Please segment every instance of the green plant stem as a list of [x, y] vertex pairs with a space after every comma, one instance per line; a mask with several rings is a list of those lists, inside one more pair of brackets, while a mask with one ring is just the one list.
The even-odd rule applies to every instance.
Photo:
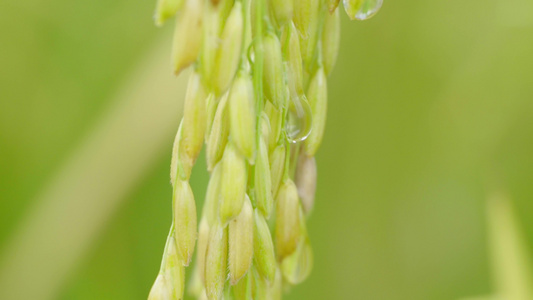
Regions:
[[261, 113], [263, 109], [263, 65], [264, 61], [263, 54], [262, 33], [263, 29], [262, 26], [262, 22], [264, 10], [263, 11], [264, 1], [262, 0], [258, 0], [256, 5], [256, 9], [254, 49], [254, 72], [253, 77], [256, 100], [256, 143], [258, 148], [260, 146], [261, 132]]
[[[255, 7], [256, 11], [255, 28], [255, 37], [253, 40], [254, 57], [253, 72], [253, 80], [256, 103], [256, 148], [258, 152], [261, 145], [260, 144], [260, 139], [262, 138], [261, 129], [261, 115], [263, 108], [263, 58], [262, 33], [263, 29], [262, 26], [263, 12], [264, 14], [263, 0], [258, 0]], [[257, 205], [255, 195], [249, 195], [254, 209]], [[255, 178], [251, 178], [250, 185], [252, 186], [251, 191], [255, 190]], [[254, 165], [251, 172], [253, 177], [255, 176], [255, 165]]]

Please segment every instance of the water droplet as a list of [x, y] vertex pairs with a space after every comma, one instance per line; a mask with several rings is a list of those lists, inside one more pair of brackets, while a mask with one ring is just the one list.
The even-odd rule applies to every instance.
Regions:
[[287, 137], [291, 143], [295, 143], [300, 142], [306, 139], [309, 135], [311, 131], [312, 126], [312, 113], [311, 108], [304, 94], [300, 97], [291, 98], [290, 104], [289, 106], [288, 117], [285, 128], [287, 133]]
[[383, 4], [383, 0], [343, 0], [346, 12], [351, 19], [362, 20], [366, 20], [370, 18], [376, 14], [379, 10]]

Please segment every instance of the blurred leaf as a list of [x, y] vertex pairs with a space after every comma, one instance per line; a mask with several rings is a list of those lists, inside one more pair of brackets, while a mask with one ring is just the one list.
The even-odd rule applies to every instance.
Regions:
[[489, 237], [494, 279], [497, 293], [502, 299], [511, 300], [529, 300], [533, 299], [533, 279], [531, 270], [532, 265], [531, 257], [514, 213], [510, 202], [506, 196], [502, 194], [494, 194], [488, 202]]

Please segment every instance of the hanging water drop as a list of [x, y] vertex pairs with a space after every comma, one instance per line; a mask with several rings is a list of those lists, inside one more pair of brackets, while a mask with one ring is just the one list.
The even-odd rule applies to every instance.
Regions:
[[312, 113], [311, 108], [304, 94], [300, 97], [295, 97], [291, 99], [289, 107], [287, 122], [285, 128], [286, 129], [287, 137], [291, 143], [295, 143], [303, 141], [308, 137], [311, 131], [312, 126]]
[[351, 19], [362, 20], [366, 20], [370, 18], [376, 14], [379, 10], [383, 4], [383, 0], [343, 0], [344, 5], [346, 12]]

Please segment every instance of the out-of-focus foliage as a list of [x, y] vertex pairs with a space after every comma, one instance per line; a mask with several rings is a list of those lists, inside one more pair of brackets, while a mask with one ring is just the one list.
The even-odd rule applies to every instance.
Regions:
[[[486, 201], [493, 189], [505, 190], [518, 214], [518, 222], [525, 233], [527, 251], [533, 253], [533, 27], [533, 4], [527, 0], [489, 1], [440, 1], [407, 0], [386, 2], [377, 17], [365, 22], [351, 22], [343, 15], [340, 55], [329, 82], [328, 122], [322, 147], [318, 154], [318, 183], [315, 207], [309, 223], [315, 258], [314, 269], [309, 279], [290, 293], [286, 299], [340, 299], [443, 300], [490, 294], [494, 290], [487, 246]], [[169, 33], [155, 28], [151, 19], [155, 2], [34, 0], [26, 1], [4, 0], [0, 7], [0, 230], [0, 257], [6, 241], [36, 197], [111, 103], [112, 95], [159, 35]], [[83, 262], [65, 281], [59, 299], [145, 299], [158, 270], [161, 252], [171, 220], [171, 188], [168, 177], [172, 136], [168, 136], [167, 152], [145, 177], [144, 182], [132, 191], [88, 251]], [[202, 153], [190, 182], [200, 205], [204, 196], [207, 177]], [[68, 243], [71, 237], [63, 236], [61, 242]]]

